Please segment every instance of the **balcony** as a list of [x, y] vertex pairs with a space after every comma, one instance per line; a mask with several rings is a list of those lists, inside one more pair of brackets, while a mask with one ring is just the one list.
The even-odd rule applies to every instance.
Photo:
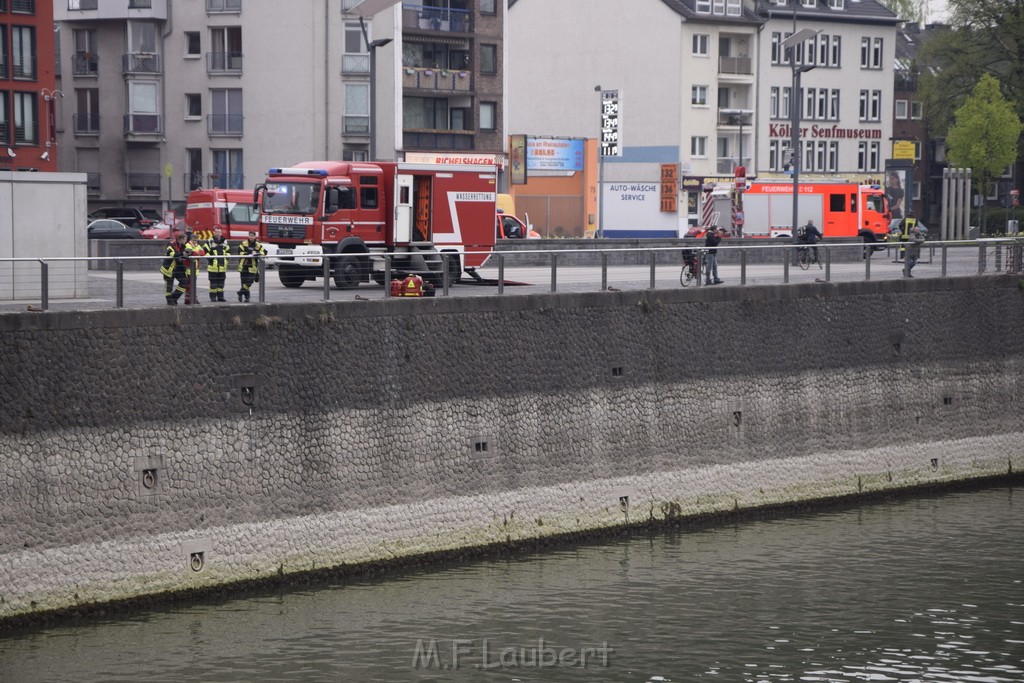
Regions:
[[73, 131], [76, 136], [93, 136], [98, 135], [100, 131], [99, 127], [100, 117], [98, 113], [75, 113], [73, 116]]
[[11, 0], [11, 12], [18, 14], [36, 14], [36, 4], [35, 0]]
[[242, 7], [242, 0], [206, 0], [206, 11], [208, 14], [217, 13], [241, 13]]
[[237, 137], [241, 137], [243, 133], [243, 115], [239, 114], [224, 115], [222, 114], [207, 115], [208, 131], [208, 135], [212, 137], [221, 137], [226, 136]]
[[124, 115], [124, 132], [126, 135], [145, 136], [159, 136], [163, 134], [162, 125], [162, 117], [158, 114], [143, 114], [138, 113]]
[[9, 125], [6, 120], [0, 120], [0, 144], [6, 145], [9, 139], [10, 131]]
[[85, 77], [94, 77], [98, 75], [98, 58], [94, 53], [88, 52], [77, 52], [73, 57], [73, 75]]
[[152, 9], [152, 0], [129, 0], [128, 5], [128, 9]]
[[183, 187], [185, 188], [186, 192], [198, 189], [202, 189], [203, 186], [202, 181], [203, 176], [201, 172], [183, 173]]
[[239, 75], [242, 73], [243, 57], [242, 53], [236, 52], [211, 52], [206, 54], [207, 70], [209, 74], [213, 75], [220, 74]]
[[402, 77], [402, 84], [404, 89], [411, 89], [446, 92], [473, 92], [473, 82], [472, 73], [468, 71], [459, 71], [429, 68], [404, 67]]
[[69, 11], [79, 11], [98, 10], [98, 0], [69, 0], [68, 7]]
[[469, 10], [433, 7], [409, 4], [402, 4], [402, 26], [406, 29], [413, 29], [437, 32], [462, 33], [473, 33], [472, 14]]
[[370, 74], [370, 58], [368, 53], [364, 54], [355, 53], [353, 54], [345, 54], [342, 58], [342, 72], [346, 74]]
[[34, 122], [26, 122], [21, 125], [15, 123], [14, 128], [14, 143], [19, 145], [22, 144], [31, 145], [38, 144], [38, 125]]
[[212, 173], [208, 175], [209, 181], [207, 187], [219, 189], [246, 189], [244, 185], [244, 174], [240, 173]]
[[126, 175], [126, 188], [128, 194], [138, 195], [142, 194], [149, 195], [159, 195], [161, 186], [161, 174], [158, 172], [128, 172]]
[[741, 57], [719, 56], [719, 62], [718, 73], [728, 75], [753, 75], [752, 64], [751, 58], [747, 57]]
[[16, 56], [12, 63], [12, 78], [16, 80], [35, 80], [37, 76], [37, 61], [35, 55], [29, 56]]
[[369, 136], [370, 132], [370, 116], [347, 115], [343, 117], [343, 133], [346, 135]]
[[475, 142], [474, 131], [456, 130], [404, 130], [403, 135], [403, 144], [405, 149], [414, 150], [471, 150], [475, 148]]
[[718, 157], [716, 164], [716, 173], [722, 175], [732, 175], [736, 167], [742, 165], [749, 169], [751, 168], [751, 159], [748, 155], [741, 158], [739, 157]]
[[720, 127], [735, 127], [740, 128], [745, 127], [749, 127], [751, 124], [753, 112], [748, 110], [724, 109], [718, 110], [717, 125]]
[[8, 78], [8, 67], [6, 59], [6, 55], [0, 52], [0, 79], [4, 79]]
[[124, 74], [158, 74], [162, 73], [161, 55], [150, 53], [127, 53], [122, 56], [122, 66]]

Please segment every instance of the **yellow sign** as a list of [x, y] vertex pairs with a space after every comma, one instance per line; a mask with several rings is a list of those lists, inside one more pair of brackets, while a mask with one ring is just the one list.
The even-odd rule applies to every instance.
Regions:
[[903, 140], [893, 142], [893, 159], [915, 160], [916, 144], [914, 141]]
[[171, 164], [167, 163], [164, 168], [164, 172], [167, 177], [169, 178], [171, 177], [173, 172], [173, 168]]

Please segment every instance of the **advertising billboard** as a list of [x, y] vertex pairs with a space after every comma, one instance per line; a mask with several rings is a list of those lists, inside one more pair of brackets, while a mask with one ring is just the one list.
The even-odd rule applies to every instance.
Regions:
[[584, 140], [580, 139], [552, 138], [527, 138], [527, 171], [583, 171], [584, 157]]

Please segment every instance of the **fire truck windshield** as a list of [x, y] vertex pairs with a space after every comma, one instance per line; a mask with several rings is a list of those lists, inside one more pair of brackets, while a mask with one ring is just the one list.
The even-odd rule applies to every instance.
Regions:
[[320, 198], [320, 185], [316, 183], [298, 182], [290, 182], [284, 183], [268, 182], [264, 187], [262, 211], [267, 214], [281, 213], [290, 214], [309, 215], [317, 212]]

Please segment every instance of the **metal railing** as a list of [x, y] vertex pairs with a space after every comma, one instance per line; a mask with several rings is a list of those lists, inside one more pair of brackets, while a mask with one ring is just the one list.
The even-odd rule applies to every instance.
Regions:
[[211, 74], [241, 74], [243, 67], [243, 54], [239, 52], [209, 52], [206, 54], [207, 66], [207, 72]]
[[469, 92], [473, 90], [473, 82], [472, 73], [467, 70], [454, 70], [434, 68], [424, 68], [407, 66], [402, 69], [402, 88], [449, 92]]
[[473, 29], [472, 14], [469, 10], [441, 7], [402, 3], [402, 28], [446, 32], [472, 33]]
[[[454, 252], [438, 254], [437, 269], [424, 286], [430, 296], [466, 296], [663, 289], [675, 289], [692, 283], [695, 290], [706, 286], [704, 277], [686, 279], [681, 250], [705, 251], [700, 241], [680, 239], [677, 246], [652, 248], [528, 249], [493, 252], [474, 277], [464, 273], [450, 260], [464, 257]], [[914, 272], [909, 274], [907, 261], [899, 259], [905, 244], [819, 243], [820, 264], [812, 263], [805, 271], [796, 259], [802, 247], [792, 244], [751, 244], [752, 240], [718, 248], [719, 276], [732, 286], [754, 286], [906, 279], [908, 275], [922, 279], [1022, 273], [1023, 238], [926, 243]], [[62, 310], [164, 306], [164, 281], [158, 270], [164, 255], [73, 258], [0, 258], [0, 312], [45, 311], [57, 306]], [[319, 301], [391, 298], [391, 286], [364, 284], [353, 287], [341, 270], [343, 261], [352, 254], [330, 254], [302, 270], [298, 278], [294, 269], [272, 279], [271, 267], [296, 266], [279, 256], [260, 259], [260, 277], [251, 294], [257, 303], [305, 303]], [[371, 279], [384, 284], [403, 277], [401, 254], [372, 254], [377, 271]], [[191, 292], [198, 294], [197, 303], [207, 298], [208, 281], [200, 266], [191, 273]], [[239, 283], [236, 256], [231, 257], [226, 288], [232, 302]], [[304, 279], [321, 279], [310, 287], [301, 287]]]

